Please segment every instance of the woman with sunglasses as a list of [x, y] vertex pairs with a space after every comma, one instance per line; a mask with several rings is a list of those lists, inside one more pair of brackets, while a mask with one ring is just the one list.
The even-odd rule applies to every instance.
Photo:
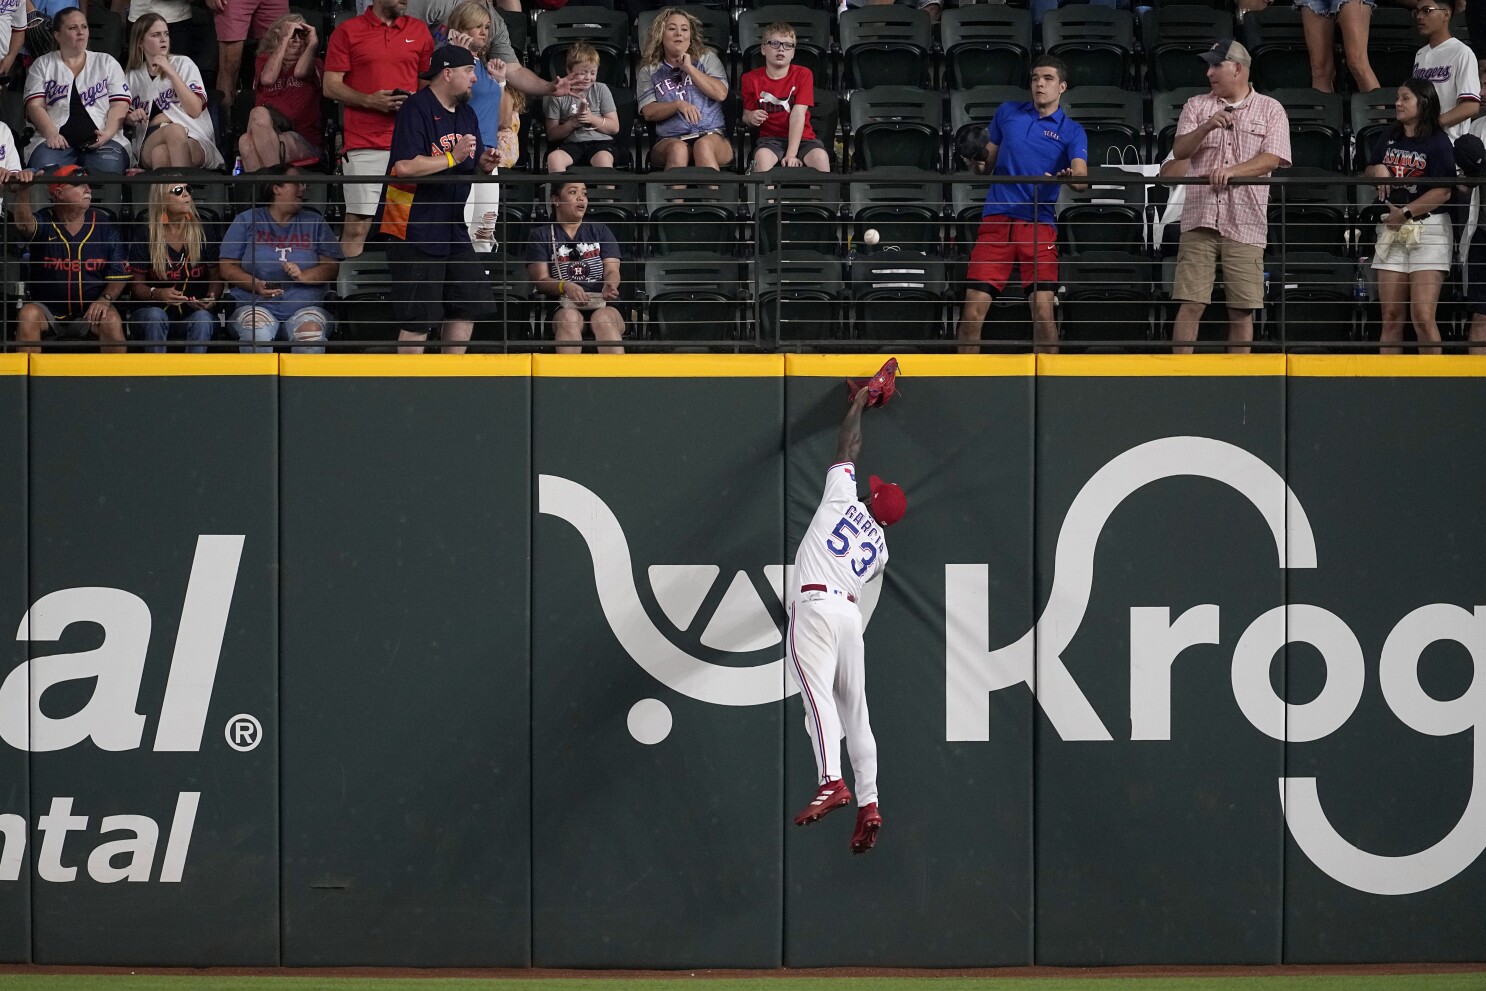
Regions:
[[[335, 235], [319, 212], [304, 207], [305, 184], [292, 180], [266, 183], [256, 191], [256, 201], [269, 204], [244, 211], [233, 220], [220, 249], [220, 273], [237, 305], [229, 318], [246, 352], [271, 350], [269, 342], [293, 340], [295, 353], [321, 353], [331, 317], [322, 305], [330, 284], [335, 283], [344, 254]], [[299, 170], [290, 166], [285, 173], [294, 176]]]
[[728, 94], [727, 75], [716, 53], [704, 44], [700, 19], [680, 8], [668, 7], [658, 13], [644, 42], [637, 79], [638, 109], [645, 120], [653, 125], [658, 139], [651, 152], [652, 164], [664, 169], [695, 165], [719, 170], [733, 161], [733, 148], [724, 133], [725, 126], [722, 105]]
[[140, 166], [145, 169], [178, 168], [219, 168], [225, 163], [216, 143], [213, 123], [207, 111], [206, 92], [198, 66], [186, 56], [170, 54], [170, 26], [159, 13], [148, 13], [137, 19], [132, 30], [127, 68], [131, 99], [128, 121], [132, 128], [135, 153]]
[[[129, 261], [133, 299], [145, 305], [134, 312], [133, 320], [138, 337], [148, 341], [185, 340], [202, 343], [211, 340], [219, 323], [212, 312], [222, 288], [218, 267], [218, 236], [205, 228], [194, 205], [190, 184], [175, 182], [150, 186], [146, 240], [132, 244]], [[205, 353], [204, 343], [186, 348], [191, 353]], [[160, 354], [166, 350], [162, 343], [146, 349]]]
[[112, 55], [87, 50], [90, 34], [86, 14], [72, 6], [56, 14], [52, 23], [58, 49], [34, 60], [28, 72], [25, 89], [26, 114], [36, 133], [26, 152], [27, 166], [35, 170], [68, 164], [80, 165], [94, 172], [121, 174], [130, 166], [130, 150], [121, 130], [131, 97], [124, 71]]

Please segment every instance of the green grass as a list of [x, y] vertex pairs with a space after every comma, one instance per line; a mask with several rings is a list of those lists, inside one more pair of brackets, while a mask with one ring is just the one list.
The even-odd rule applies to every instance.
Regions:
[[533, 991], [588, 991], [594, 989], [633, 991], [828, 991], [839, 988], [851, 991], [1360, 991], [1486, 991], [1486, 972], [1474, 973], [1362, 976], [1354, 975], [1286, 975], [1243, 977], [1027, 977], [999, 978], [873, 977], [851, 978], [797, 976], [745, 978], [688, 977], [630, 978], [620, 973], [604, 978], [520, 978], [485, 979], [424, 977], [412, 978], [266, 977], [46, 975], [0, 975], [0, 991], [268, 991]]

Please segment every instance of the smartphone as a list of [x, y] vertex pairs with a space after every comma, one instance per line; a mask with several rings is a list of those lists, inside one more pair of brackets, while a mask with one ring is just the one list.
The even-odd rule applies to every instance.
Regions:
[[401, 88], [392, 89], [392, 94], [406, 98], [412, 96], [413, 94]]

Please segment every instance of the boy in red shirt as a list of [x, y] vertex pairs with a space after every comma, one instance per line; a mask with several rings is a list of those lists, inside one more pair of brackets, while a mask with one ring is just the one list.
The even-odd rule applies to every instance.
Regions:
[[811, 125], [809, 108], [814, 105], [813, 73], [808, 68], [792, 65], [797, 37], [791, 24], [779, 22], [765, 28], [762, 49], [766, 65], [743, 74], [741, 85], [744, 122], [759, 131], [752, 166], [754, 172], [768, 171], [781, 162], [786, 167], [808, 166], [822, 172], [830, 170], [829, 157], [823, 143], [817, 139]]

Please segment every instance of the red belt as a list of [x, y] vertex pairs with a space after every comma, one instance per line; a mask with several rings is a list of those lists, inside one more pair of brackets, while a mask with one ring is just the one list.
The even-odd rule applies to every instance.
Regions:
[[[817, 591], [824, 592], [833, 591], [825, 585], [821, 584], [805, 584], [800, 587], [801, 592]], [[846, 594], [848, 601], [856, 604], [857, 600], [854, 595]], [[838, 591], [837, 594], [844, 594]]]

